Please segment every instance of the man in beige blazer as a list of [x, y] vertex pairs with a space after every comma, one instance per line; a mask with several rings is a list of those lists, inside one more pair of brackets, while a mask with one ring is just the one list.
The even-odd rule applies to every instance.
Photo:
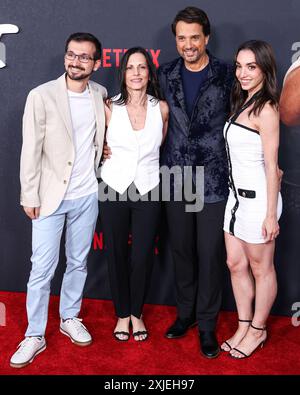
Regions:
[[96, 174], [102, 152], [105, 123], [103, 99], [108, 94], [103, 86], [89, 80], [92, 73], [100, 68], [101, 44], [97, 38], [88, 33], [74, 33], [67, 39], [65, 51], [65, 67], [66, 73], [57, 79], [38, 86], [29, 93], [26, 103], [23, 120], [23, 141], [20, 170], [21, 190], [21, 203], [27, 216], [32, 220], [32, 268], [27, 288], [27, 305], [28, 326], [25, 337], [12, 357], [10, 363], [11, 367], [22, 367], [28, 364], [47, 347], [44, 337], [47, 321], [50, 286], [59, 258], [59, 247], [64, 224], [66, 224], [66, 252], [67, 264], [60, 295], [60, 331], [71, 339], [74, 344], [85, 346], [92, 342], [92, 338], [79, 316], [84, 286], [87, 273], [86, 262], [94, 232], [98, 213], [98, 186]]

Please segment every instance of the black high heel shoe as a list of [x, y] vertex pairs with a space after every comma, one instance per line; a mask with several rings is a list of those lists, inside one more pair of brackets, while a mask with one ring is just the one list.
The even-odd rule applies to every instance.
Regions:
[[[132, 333], [132, 335], [135, 341], [142, 342], [142, 341], [146, 341], [148, 339], [149, 335], [148, 331], [146, 329], [144, 330], [136, 331]], [[145, 336], [141, 339], [136, 339], [136, 337], [142, 336], [140, 335]], [[142, 314], [139, 319], [143, 321]], [[130, 321], [130, 323], [132, 326], [133, 327], [132, 321]]]
[[[121, 341], [128, 341], [130, 337], [130, 333], [125, 331], [115, 331], [117, 332], [113, 332], [113, 335], [116, 340]], [[124, 338], [120, 338], [119, 335], [127, 336]]]
[[[235, 348], [232, 348], [232, 350], [234, 350], [241, 354], [242, 355], [241, 357], [235, 356], [231, 354], [229, 355], [233, 358], [238, 359], [244, 359], [250, 357], [259, 347], [261, 348], [263, 347], [265, 342], [266, 342], [267, 336], [265, 339], [261, 341], [253, 351], [249, 354], [244, 353], [244, 352], [239, 349]], [[264, 326], [261, 328], [256, 327], [251, 323], [250, 325], [253, 329], [261, 331], [265, 331], [266, 330], [266, 326]]]
[[147, 340], [149, 335], [147, 330], [143, 330], [143, 331], [132, 332], [134, 333], [132, 334], [134, 338], [141, 335], [142, 335], [146, 336], [141, 339], [138, 340], [134, 339], [137, 341], [141, 341], [139, 342]]
[[[114, 331], [113, 334], [114, 338], [118, 341], [125, 342], [123, 341], [128, 341], [130, 337], [130, 335], [129, 331]], [[122, 339], [120, 336], [121, 334], [123, 337]], [[130, 326], [130, 320], [129, 322], [129, 328]]]
[[[229, 352], [233, 349], [231, 345], [229, 344], [228, 340], [226, 341], [224, 341], [223, 344], [226, 344], [229, 349], [230, 350], [226, 350], [221, 347], [220, 346], [221, 351], [225, 352]], [[248, 323], [251, 324], [252, 322], [252, 320], [246, 320], [238, 319], [238, 322]]]

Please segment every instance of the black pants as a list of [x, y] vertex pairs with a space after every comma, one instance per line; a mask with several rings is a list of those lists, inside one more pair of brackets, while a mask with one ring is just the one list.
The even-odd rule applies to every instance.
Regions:
[[[133, 315], [139, 318], [142, 314], [142, 310], [148, 286], [150, 282], [153, 263], [155, 238], [157, 231], [161, 208], [161, 203], [158, 201], [139, 201], [135, 202], [129, 201], [105, 201], [100, 203], [100, 216], [102, 223], [104, 235], [104, 239], [107, 249], [107, 253], [109, 274], [112, 296], [117, 317], [123, 318]], [[128, 238], [131, 230], [132, 235], [131, 244], [131, 258], [129, 252]]]
[[185, 202], [180, 202], [172, 201], [165, 203], [173, 259], [175, 267], [175, 274], [177, 301], [178, 316], [183, 319], [188, 318], [195, 314], [201, 330], [214, 330], [216, 325], [217, 317], [221, 306], [222, 288], [222, 276], [224, 264], [225, 253], [223, 231], [223, 227], [224, 213], [226, 202], [224, 201], [216, 203], [205, 204], [202, 211], [195, 213], [189, 213], [185, 212]]

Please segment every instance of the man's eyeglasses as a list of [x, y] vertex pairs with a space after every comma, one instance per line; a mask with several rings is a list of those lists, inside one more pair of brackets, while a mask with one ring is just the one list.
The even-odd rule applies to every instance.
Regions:
[[78, 55], [71, 51], [67, 51], [65, 54], [65, 58], [71, 61], [74, 61], [76, 58], [77, 57], [80, 62], [83, 63], [88, 63], [90, 59], [91, 60], [95, 60], [95, 59], [86, 54], [84, 54]]

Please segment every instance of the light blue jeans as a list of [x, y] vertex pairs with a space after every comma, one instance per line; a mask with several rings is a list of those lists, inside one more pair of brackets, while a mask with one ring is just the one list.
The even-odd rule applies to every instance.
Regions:
[[27, 286], [27, 299], [26, 303], [28, 320], [28, 327], [25, 336], [44, 336], [47, 322], [50, 287], [59, 259], [60, 244], [63, 228], [66, 221], [66, 241], [65, 245], [66, 259], [66, 268], [63, 279], [60, 297], [60, 316], [64, 319], [71, 318], [78, 316], [81, 306], [84, 286], [87, 274], [86, 263], [94, 233], [98, 214], [98, 193], [92, 194], [75, 200], [64, 200], [53, 214], [46, 216], [41, 216], [37, 219], [32, 221], [32, 268]]

